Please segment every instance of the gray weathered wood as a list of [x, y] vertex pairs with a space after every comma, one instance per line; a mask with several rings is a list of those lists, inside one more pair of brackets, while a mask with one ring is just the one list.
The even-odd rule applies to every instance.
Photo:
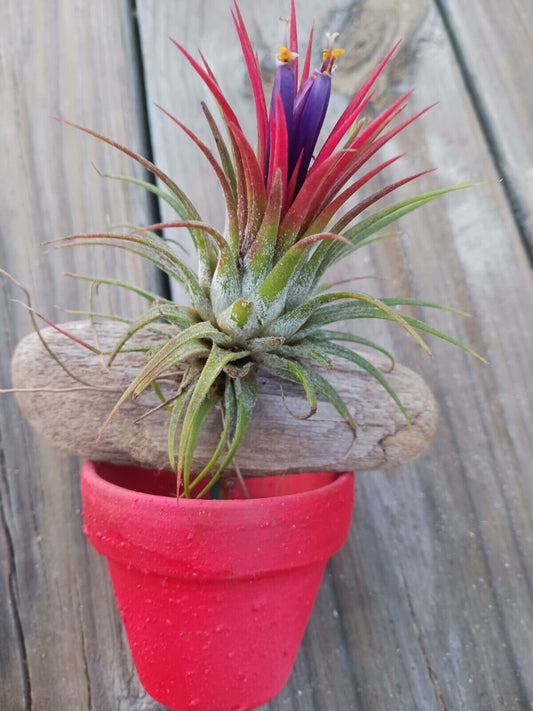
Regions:
[[[347, 51], [336, 79], [333, 114], [396, 39], [405, 38], [397, 59], [378, 86], [379, 106], [416, 84], [413, 110], [440, 99], [440, 105], [395, 143], [394, 151], [409, 149], [409, 172], [437, 164], [439, 172], [418, 184], [420, 189], [467, 180], [483, 180], [487, 185], [446, 199], [401, 221], [403, 237], [362, 254], [337, 276], [381, 276], [386, 281], [362, 283], [366, 290], [430, 298], [466, 307], [475, 317], [463, 322], [443, 312], [432, 321], [487, 355], [492, 365], [485, 368], [442, 343], [434, 343], [431, 362], [384, 324], [368, 326], [365, 333], [394, 346], [396, 357], [422, 373], [437, 397], [442, 414], [435, 444], [421, 460], [392, 474], [377, 472], [361, 478], [350, 541], [329, 567], [293, 674], [285, 690], [263, 711], [503, 711], [526, 711], [533, 702], [533, 603], [533, 478], [531, 474], [532, 279], [510, 208], [503, 193], [451, 44], [435, 4], [429, 0], [340, 0], [330, 5], [313, 1], [298, 4], [304, 30], [315, 16], [318, 36], [326, 29], [342, 30]], [[65, 269], [102, 270], [98, 264], [83, 264], [89, 254], [62, 253], [37, 261], [38, 242], [111, 221], [150, 221], [147, 206], [133, 191], [101, 183], [89, 166], [90, 157], [106, 172], [127, 172], [129, 166], [84, 137], [65, 131], [47, 119], [59, 113], [102, 130], [139, 148], [143, 144], [127, 5], [118, 0], [69, 3], [9, 0], [0, 7], [1, 215], [0, 264], [34, 289], [36, 306], [52, 315], [53, 304], [84, 306], [87, 300], [61, 274]], [[10, 395], [2, 396], [0, 415], [0, 630], [0, 707], [15, 711], [152, 711], [161, 708], [140, 690], [116, 615], [103, 563], [83, 542], [78, 511], [77, 462], [51, 452], [27, 428]], [[170, 33], [192, 49], [201, 44], [240, 113], [252, 119], [249, 91], [229, 23], [228, 2], [171, 0], [137, 2], [148, 96], [196, 125], [196, 99], [205, 96], [165, 37]], [[529, 167], [519, 160], [533, 151], [526, 110], [533, 99], [526, 54], [518, 61], [508, 61], [524, 44], [505, 22], [519, 4], [475, 1], [449, 19], [477, 88], [486, 92], [498, 70], [490, 55], [473, 65], [474, 47], [485, 46], [505, 69], [505, 87], [513, 101], [506, 116], [506, 99], [497, 107], [501, 129], [493, 132], [504, 165]], [[183, 182], [208, 217], [221, 220], [218, 199], [179, 132], [153, 110], [150, 125], [157, 161]], [[273, 73], [273, 52], [280, 40], [276, 16], [287, 12], [286, 3], [240, 2], [265, 69]], [[9, 387], [8, 361], [18, 339], [28, 330], [25, 313], [7, 300], [20, 294], [2, 279], [0, 319], [1, 387]], [[517, 156], [503, 130], [507, 119], [524, 141]], [[516, 189], [527, 203], [519, 168]], [[129, 261], [129, 280], [143, 278]]]
[[[62, 117], [101, 130], [145, 152], [139, 88], [129, 3], [117, 0], [82, 3], [8, 1], [0, 4], [0, 265], [32, 290], [34, 307], [56, 321], [66, 317], [54, 307], [88, 308], [88, 287], [64, 276], [64, 271], [126, 277], [147, 287], [155, 286], [155, 276], [137, 259], [117, 250], [66, 250], [43, 256], [40, 243], [78, 231], [100, 229], [110, 222], [151, 222], [149, 203], [143, 193], [98, 177], [90, 161], [104, 172], [131, 173], [133, 163], [74, 130], [60, 125], [53, 117]], [[12, 396], [0, 396], [0, 708], [6, 711], [69, 711], [80, 709], [131, 709], [132, 697], [141, 709], [145, 696], [135, 677], [109, 585], [106, 566], [89, 547], [81, 532], [78, 460], [58, 454], [42, 442], [25, 423]], [[5, 388], [10, 382], [9, 359], [18, 339], [31, 330], [26, 310], [10, 300], [24, 298], [11, 282], [0, 275], [0, 384]], [[103, 311], [114, 308], [128, 316], [137, 312], [139, 304], [124, 292], [102, 289], [98, 302]], [[114, 672], [104, 680], [98, 670], [112, 668]]]
[[463, 72], [469, 82], [484, 128], [499, 175], [503, 180], [524, 239], [529, 245], [529, 255], [533, 255], [533, 147], [530, 136], [531, 117], [533, 113], [533, 93], [531, 89], [531, 75], [533, 71], [533, 4], [528, 0], [512, 0], [502, 3], [497, 0], [439, 0], [438, 4], [450, 28], [459, 53]]
[[[309, 408], [302, 388], [294, 384], [281, 381], [266, 374], [258, 374], [258, 400], [249, 430], [235, 460], [243, 476], [311, 471], [364, 471], [379, 468], [394, 468], [419, 456], [428, 446], [436, 429], [437, 413], [434, 398], [420, 376], [397, 364], [391, 371], [391, 362], [382, 356], [364, 354], [387, 378], [405, 407], [411, 423], [409, 427], [402, 413], [382, 386], [368, 374], [346, 362], [336, 362], [334, 368], [323, 369], [323, 374], [342, 396], [354, 418], [356, 437], [332, 405], [322, 400], [313, 417], [303, 420]], [[41, 330], [41, 335], [60, 362], [68, 365], [70, 373], [93, 388], [81, 385], [47, 354], [37, 333], [30, 334], [19, 343], [12, 360], [12, 379], [20, 408], [33, 427], [56, 447], [82, 457], [164, 469], [169, 467], [167, 442], [168, 414], [164, 408], [143, 417], [161, 403], [151, 390], [136, 400], [126, 402], [99, 438], [100, 430], [121, 394], [138, 373], [144, 361], [140, 353], [123, 353], [107, 368], [103, 357], [88, 350], [52, 328]], [[113, 322], [93, 324], [87, 321], [62, 324], [60, 328], [86, 343], [95, 344], [104, 352], [111, 352], [124, 332], [124, 325]], [[200, 471], [211, 458], [221, 432], [220, 412], [216, 410], [208, 416], [199, 438], [192, 465], [194, 471]], [[162, 389], [167, 398], [172, 396], [173, 388], [163, 382]], [[150, 341], [150, 333], [142, 337]]]
[[[391, 329], [367, 324], [363, 333], [393, 345], [401, 360], [423, 373], [444, 409], [434, 448], [417, 463], [401, 469], [393, 476], [377, 473], [361, 478], [352, 535], [347, 546], [330, 566], [293, 677], [280, 697], [263, 708], [274, 710], [323, 711], [332, 709], [413, 710], [527, 709], [533, 701], [531, 630], [533, 626], [531, 600], [533, 541], [531, 457], [531, 342], [530, 313], [533, 296], [531, 274], [509, 207], [438, 9], [433, 2], [341, 1], [329, 7], [317, 2], [300, 3], [303, 33], [314, 16], [319, 43], [325, 30], [340, 30], [346, 53], [341, 60], [331, 109], [339, 109], [399, 36], [404, 39], [397, 58], [378, 87], [375, 111], [415, 85], [412, 112], [438, 100], [440, 104], [385, 151], [386, 158], [409, 149], [408, 166], [395, 165], [388, 177], [395, 180], [408, 172], [435, 166], [440, 170], [403, 194], [466, 181], [482, 181], [486, 185], [449, 197], [401, 221], [402, 238], [358, 255], [331, 277], [380, 276], [384, 281], [362, 283], [369, 291], [425, 297], [466, 308], [475, 318], [463, 321], [447, 314], [429, 315], [435, 325], [466, 341], [490, 358], [488, 368], [437, 342], [432, 363]], [[251, 98], [223, 3], [165, 3], [156, 14], [148, 1], [138, 4], [148, 96], [200, 130], [202, 123], [194, 106], [207, 94], [185, 68], [185, 61], [161, 36], [168, 33], [189, 47], [200, 44], [235, 108]], [[188, 190], [212, 219], [221, 221], [208, 168], [167, 119], [152, 108], [151, 124], [155, 156], [187, 181]], [[275, 47], [282, 37], [276, 15], [287, 13], [284, 3], [269, 6], [251, 1], [240, 4], [258, 48], [263, 68], [272, 75]], [[531, 102], [532, 90], [520, 65], [509, 67], [508, 84], [516, 81]], [[501, 57], [512, 51], [510, 37], [499, 34], [492, 42]], [[525, 112], [516, 117], [517, 128], [531, 150], [532, 145]], [[493, 4], [485, 22], [500, 25], [502, 5]], [[480, 62], [475, 78], [488, 82], [490, 73]], [[239, 112], [248, 128], [253, 121], [252, 108]], [[466, 42], [473, 41], [476, 25], [472, 22]], [[509, 144], [500, 143], [505, 156]]]

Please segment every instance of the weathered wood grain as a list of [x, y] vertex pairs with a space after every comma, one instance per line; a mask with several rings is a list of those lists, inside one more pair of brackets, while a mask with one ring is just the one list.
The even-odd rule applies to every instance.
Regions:
[[[54, 307], [88, 308], [88, 286], [64, 277], [64, 271], [124, 276], [148, 287], [155, 285], [155, 277], [135, 258], [126, 258], [124, 251], [70, 250], [43, 256], [40, 243], [77, 231], [100, 229], [110, 222], [146, 222], [151, 219], [148, 201], [143, 194], [99, 177], [90, 162], [105, 172], [131, 172], [131, 161], [53, 119], [59, 116], [102, 130], [138, 149], [145, 150], [129, 3], [118, 0], [83, 3], [11, 1], [0, 3], [0, 265], [31, 289], [35, 308], [56, 320], [61, 317]], [[0, 708], [6, 711], [64, 711], [76, 709], [130, 709], [132, 697], [141, 709], [144, 696], [134, 675], [109, 587], [105, 563], [90, 551], [81, 532], [78, 461], [58, 454], [43, 444], [26, 424], [12, 396], [0, 396]], [[11, 300], [24, 298], [10, 281], [0, 275], [0, 387], [10, 386], [9, 359], [18, 339], [31, 330], [26, 310]], [[99, 306], [104, 310], [115, 308], [126, 314], [136, 313], [138, 304], [123, 292], [101, 291]], [[111, 675], [104, 680], [98, 670], [114, 667]]]
[[463, 74], [468, 82], [490, 146], [490, 151], [511, 202], [523, 238], [529, 246], [530, 259], [533, 254], [533, 148], [530, 136], [531, 117], [533, 113], [533, 93], [531, 89], [531, 76], [533, 69], [533, 4], [528, 0], [511, 0], [504, 4], [495, 0], [439, 0], [438, 4], [452, 35], [460, 60]]
[[[440, 104], [386, 152], [386, 158], [409, 149], [409, 167], [389, 173], [394, 178], [434, 165], [440, 171], [417, 184], [420, 190], [467, 181], [482, 181], [486, 185], [452, 196], [401, 221], [402, 239], [379, 245], [338, 270], [333, 277], [380, 276], [385, 280], [364, 285], [369, 291], [425, 297], [466, 308], [475, 318], [465, 321], [439, 313], [431, 322], [486, 353], [492, 365], [487, 368], [437, 342], [431, 364], [392, 330], [369, 325], [363, 333], [395, 344], [402, 361], [414, 365], [427, 378], [444, 410], [434, 450], [393, 476], [376, 473], [361, 479], [352, 535], [346, 548], [331, 564], [295, 670], [285, 692], [263, 709], [311, 711], [338, 709], [406, 710], [527, 709], [533, 700], [531, 630], [532, 541], [533, 535], [531, 456], [531, 329], [532, 279], [513, 216], [501, 185], [438, 8], [432, 2], [346, 2], [329, 7], [312, 1], [299, 8], [304, 29], [315, 18], [318, 38], [326, 30], [341, 30], [358, 53], [343, 56], [331, 109], [338, 109], [399, 36], [405, 38], [397, 58], [380, 85], [373, 111], [415, 85], [412, 112], [438, 100]], [[151, 2], [138, 3], [148, 95], [193, 126], [201, 126], [194, 106], [205, 94], [172, 46], [159, 40], [164, 32], [191, 46], [200, 43], [235, 108], [250, 100], [250, 92], [236, 50], [223, 4], [204, 2], [193, 5], [176, 1], [153, 14]], [[196, 159], [203, 178], [195, 180], [191, 174], [195, 151], [154, 108], [150, 118], [156, 156], [188, 180], [188, 189], [210, 219], [222, 219], [213, 202], [213, 184], [201, 159]], [[274, 72], [273, 50], [281, 37], [276, 15], [286, 14], [282, 4], [266, 7], [250, 1], [241, 3], [266, 72]], [[518, 65], [509, 69], [508, 82], [516, 80], [531, 101], [527, 76]], [[511, 38], [493, 37], [499, 56], [509, 53]], [[516, 119], [530, 151], [527, 119], [521, 113]], [[253, 120], [253, 109], [241, 113], [248, 128]], [[480, 63], [475, 72], [479, 80], [488, 70]]]
[[[489, 369], [438, 343], [431, 363], [383, 325], [365, 332], [395, 345], [396, 356], [422, 373], [437, 397], [442, 415], [435, 445], [419, 462], [391, 474], [376, 473], [361, 478], [352, 534], [347, 546], [329, 566], [294, 673], [286, 689], [263, 711], [474, 711], [524, 711], [532, 705], [533, 554], [532, 397], [531, 276], [510, 207], [501, 186], [447, 34], [433, 1], [340, 0], [330, 7], [314, 1], [298, 4], [304, 30], [316, 18], [317, 36], [325, 29], [341, 30], [353, 39], [354, 50], [339, 73], [332, 111], [338, 108], [400, 34], [405, 39], [396, 63], [382, 80], [377, 96], [381, 103], [416, 84], [413, 110], [440, 99], [440, 105], [393, 148], [410, 151], [409, 171], [438, 164], [440, 173], [419, 185], [420, 189], [471, 179], [489, 184], [449, 198], [402, 221], [402, 239], [380, 244], [337, 275], [382, 276], [386, 281], [364, 283], [364, 288], [443, 301], [470, 309], [475, 318], [464, 322], [442, 313], [432, 321], [489, 356]], [[142, 139], [128, 8], [117, 0], [81, 4], [8, 0], [0, 8], [1, 45], [0, 82], [1, 141], [0, 188], [1, 227], [0, 264], [34, 289], [36, 305], [50, 313], [54, 304], [81, 306], [86, 302], [74, 285], [59, 276], [66, 269], [90, 270], [85, 256], [61, 253], [44, 262], [36, 260], [38, 242], [85, 228], [100, 227], [107, 214], [114, 221], [151, 219], [137, 194], [93, 178], [89, 157], [105, 172], [126, 172], [129, 166], [81, 136], [58, 129], [47, 117], [61, 113], [140, 147]], [[77, 463], [54, 454], [32, 435], [8, 395], [0, 409], [1, 494], [0, 561], [0, 707], [11, 710], [152, 711], [160, 707], [140, 690], [115, 612], [103, 563], [83, 542], [78, 514]], [[228, 2], [138, 1], [148, 96], [195, 125], [197, 99], [206, 97], [165, 38], [171, 34], [191, 48], [201, 44], [240, 113], [252, 121], [250, 93], [229, 24]], [[504, 24], [502, 3], [454, 4], [474, 20], [450, 19], [468, 69], [477, 27], [488, 37], [490, 19], [490, 50], [505, 66], [505, 88], [513, 93], [512, 132], [524, 138], [516, 154], [505, 131], [505, 100], [489, 116], [504, 116], [494, 134], [503, 163], [513, 166], [533, 151], [525, 107], [532, 102], [527, 60], [507, 61], [525, 46]], [[218, 198], [182, 136], [154, 110], [149, 117], [157, 161], [183, 182], [207, 217], [221, 220]], [[266, 71], [274, 71], [273, 50], [281, 40], [276, 17], [287, 12], [285, 4], [240, 2]], [[2, 280], [0, 385], [8, 387], [8, 361], [18, 339], [27, 331], [26, 316], [7, 300], [19, 294]], [[491, 86], [496, 69], [487, 53], [471, 72], [478, 88]], [[90, 269], [115, 268], [107, 256], [105, 265], [92, 263]], [[517, 183], [524, 206], [528, 193]], [[504, 5], [506, 15], [519, 5]]]
[[[428, 446], [436, 429], [437, 411], [432, 394], [419, 376], [401, 365], [392, 366], [387, 358], [364, 353], [388, 381], [398, 395], [409, 417], [410, 425], [384, 388], [372, 377], [349, 363], [339, 361], [322, 373], [342, 397], [354, 419], [356, 436], [331, 404], [322, 400], [312, 418], [303, 419], [309, 408], [302, 387], [258, 372], [258, 400], [250, 426], [235, 460], [243, 477], [304, 471], [365, 471], [378, 468], [394, 468], [419, 456]], [[144, 416], [161, 403], [150, 389], [142, 397], [126, 402], [99, 438], [101, 428], [121, 394], [136, 376], [144, 361], [140, 353], [123, 353], [107, 368], [103, 356], [93, 353], [54, 329], [41, 330], [41, 336], [59, 361], [68, 365], [69, 374], [48, 355], [38, 335], [33, 332], [19, 343], [12, 360], [12, 380], [20, 408], [37, 432], [63, 451], [87, 458], [165, 469], [169, 467], [167, 438], [168, 414], [165, 408]], [[124, 332], [124, 324], [82, 321], [62, 324], [61, 329], [109, 354]], [[210, 460], [221, 433], [221, 413], [215, 409], [206, 420], [198, 441], [192, 463], [193, 471], [200, 471]], [[175, 390], [162, 380], [162, 392], [169, 399]], [[148, 332], [143, 338], [145, 342], [151, 338]]]

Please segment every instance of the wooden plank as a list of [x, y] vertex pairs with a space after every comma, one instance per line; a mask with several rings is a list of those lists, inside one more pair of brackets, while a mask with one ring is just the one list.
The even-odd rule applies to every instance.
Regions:
[[533, 68], [533, 4], [528, 0], [511, 0], [503, 4], [497, 0], [473, 0], [465, 3], [458, 0], [439, 0], [439, 5], [460, 55], [463, 70], [475, 99], [499, 174], [504, 179], [504, 186], [513, 203], [513, 208], [524, 239], [529, 246], [529, 254], [533, 256], [533, 148], [530, 135], [530, 124], [533, 113], [533, 86], [530, 78]]
[[[379, 246], [358, 268], [364, 274], [379, 272], [388, 279], [387, 290], [455, 302], [473, 310], [477, 320], [462, 325], [444, 315], [436, 321], [489, 355], [493, 367], [484, 370], [456, 353], [435, 346], [436, 364], [429, 365], [399, 339], [395, 350], [403, 361], [415, 364], [431, 380], [444, 410], [437, 444], [419, 465], [404, 468], [393, 477], [380, 474], [362, 479], [351, 541], [330, 567], [295, 671], [285, 691], [264, 709], [311, 711], [337, 709], [524, 709], [531, 705], [531, 568], [533, 531], [530, 469], [531, 345], [525, 305], [531, 300], [531, 280], [524, 254], [440, 20], [433, 7], [419, 2], [412, 12], [395, 13], [396, 3], [343, 4], [334, 16], [309, 2], [307, 24], [313, 12], [321, 29], [328, 19], [344, 22], [351, 39], [366, 38], [360, 49], [361, 62], [351, 65], [341, 86], [351, 92], [349, 77], [363, 75], [400, 32], [407, 38], [400, 64], [418, 87], [419, 105], [442, 98], [432, 129], [429, 118], [396, 148], [419, 149], [421, 165], [433, 160], [441, 166], [440, 185], [469, 177], [490, 181], [487, 187], [453, 199], [401, 223], [409, 240]], [[49, 3], [35, 8], [14, 2], [2, 7], [0, 18], [10, 41], [9, 52], [2, 50], [3, 116], [1, 206], [6, 235], [0, 248], [0, 263], [26, 282], [35, 281], [36, 304], [51, 313], [53, 303], [83, 303], [75, 287], [57, 277], [66, 268], [78, 268], [74, 256], [54, 255], [56, 268], [34, 261], [35, 243], [83, 227], [100, 226], [106, 214], [144, 221], [147, 206], [127, 191], [110, 192], [86, 172], [88, 142], [61, 132], [60, 140], [44, 118], [60, 112], [140, 145], [131, 55], [117, 50], [131, 46], [126, 8], [119, 4], [95, 2], [84, 8]], [[2, 623], [0, 703], [10, 709], [157, 709], [138, 687], [117, 621], [103, 563], [84, 545], [77, 517], [77, 464], [43, 448], [22, 423], [12, 402], [4, 399], [0, 413], [2, 548], [0, 619]], [[149, 33], [148, 8], [163, 31], [153, 39], [162, 48], [170, 26], [183, 30], [187, 44], [210, 22], [216, 42], [229, 49], [225, 60], [235, 69], [235, 53], [215, 3], [158, 3], [159, 15], [150, 4], [140, 6], [143, 25]], [[3, 281], [0, 329], [3, 356], [27, 327], [6, 298], [19, 294]], [[264, 49], [277, 45], [274, 22], [250, 3], [242, 4]], [[179, 97], [183, 64], [171, 75], [176, 55], [160, 66], [174, 95]], [[90, 154], [105, 171], [118, 161], [91, 144]], [[189, 162], [185, 176], [201, 202], [211, 191], [194, 182]], [[388, 76], [393, 96], [402, 87], [395, 72]], [[68, 163], [77, 167], [69, 182], [62, 173]], [[159, 56], [154, 45], [151, 54], [150, 78]], [[157, 150], [171, 150], [176, 132]], [[2, 384], [8, 358], [2, 358]], [[384, 16], [392, 23], [382, 32]]]
[[[395, 476], [378, 473], [361, 478], [351, 539], [329, 567], [294, 673], [283, 693], [263, 710], [325, 711], [332, 709], [526, 709], [533, 701], [531, 630], [532, 626], [533, 482], [530, 475], [532, 347], [526, 304], [532, 303], [532, 279], [522, 244], [437, 8], [431, 2], [381, 2], [340, 3], [334, 12], [315, 1], [299, 8], [305, 29], [315, 17], [318, 38], [324, 30], [341, 30], [347, 53], [335, 80], [340, 90], [331, 102], [338, 109], [399, 35], [404, 37], [403, 49], [379, 88], [374, 110], [416, 84], [413, 111], [437, 100], [441, 104], [386, 151], [387, 157], [409, 149], [409, 170], [438, 165], [439, 173], [418, 183], [419, 190], [469, 180], [486, 182], [486, 186], [451, 196], [402, 221], [403, 239], [379, 245], [339, 271], [336, 276], [380, 274], [386, 281], [367, 287], [396, 294], [425, 297], [466, 308], [475, 318], [463, 322], [441, 313], [431, 321], [486, 354], [492, 367], [483, 367], [441, 343], [434, 344], [435, 359], [430, 363], [399, 336], [382, 327], [368, 326], [364, 332], [393, 343], [400, 360], [418, 368], [433, 386], [443, 412], [436, 445], [419, 463], [400, 469]], [[248, 87], [231, 32], [227, 3], [177, 1], [158, 4], [158, 13], [144, 0], [138, 4], [148, 96], [194, 127], [198, 125], [197, 101], [206, 96], [173, 47], [160, 39], [169, 33], [188, 47], [200, 44], [247, 127], [253, 119]], [[152, 110], [151, 121], [156, 158], [183, 178], [191, 195], [210, 219], [221, 220], [205, 166], [166, 118]], [[240, 3], [267, 73], [274, 70], [272, 51], [280, 42], [277, 4], [268, 9], [245, 0]]]
[[[53, 305], [84, 309], [88, 304], [88, 289], [63, 276], [65, 271], [119, 275], [149, 286], [155, 283], [154, 275], [124, 252], [68, 250], [42, 257], [39, 243], [77, 231], [106, 227], [107, 220], [147, 222], [150, 214], [147, 198], [135, 190], [100, 179], [91, 166], [91, 159], [102, 171], [128, 172], [132, 163], [72, 129], [64, 128], [51, 118], [58, 115], [104, 131], [138, 149], [145, 150], [129, 3], [120, 0], [74, 3], [9, 0], [0, 7], [1, 42], [0, 83], [0, 208], [1, 220], [0, 264], [31, 289], [36, 307], [55, 320], [66, 318]], [[135, 678], [109, 587], [105, 562], [91, 551], [82, 534], [78, 479], [79, 461], [57, 454], [41, 443], [25, 423], [12, 396], [2, 395], [0, 406], [0, 675], [0, 707], [7, 710], [130, 709], [132, 697], [138, 709], [153, 708]], [[18, 339], [30, 330], [27, 312], [10, 299], [23, 297], [10, 281], [0, 276], [0, 386], [9, 387], [9, 360]], [[127, 314], [136, 310], [136, 301], [123, 294], [102, 291], [100, 303], [103, 310], [115, 307]]]

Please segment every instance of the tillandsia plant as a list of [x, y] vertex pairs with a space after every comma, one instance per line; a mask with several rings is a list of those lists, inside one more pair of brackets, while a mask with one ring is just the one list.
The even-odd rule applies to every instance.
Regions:
[[[373, 318], [394, 321], [429, 351], [419, 332], [428, 332], [472, 352], [465, 346], [423, 322], [397, 312], [397, 305], [444, 306], [405, 298], [377, 298], [364, 292], [330, 291], [320, 283], [327, 269], [354, 251], [383, 237], [382, 228], [451, 189], [441, 189], [397, 202], [360, 219], [360, 215], [382, 198], [425, 173], [410, 175], [361, 199], [357, 193], [401, 155], [369, 168], [368, 163], [380, 149], [427, 110], [394, 124], [409, 97], [410, 91], [371, 121], [361, 118], [372, 97], [372, 87], [397, 47], [391, 50], [343, 111], [331, 132], [318, 143], [328, 106], [335, 69], [343, 50], [335, 47], [336, 35], [330, 36], [319, 67], [312, 72], [312, 30], [300, 69], [295, 6], [292, 0], [287, 45], [279, 47], [271, 100], [268, 107], [258, 61], [237, 4], [233, 16], [253, 92], [257, 124], [257, 149], [251, 145], [204, 56], [198, 62], [181, 45], [173, 42], [209, 90], [221, 112], [218, 124], [205, 103], [201, 105], [219, 157], [188, 127], [163, 110], [194, 143], [209, 162], [219, 182], [226, 204], [226, 221], [223, 233], [205, 223], [187, 195], [160, 169], [134, 152], [91, 130], [76, 126], [133, 158], [159, 179], [161, 186], [131, 178], [121, 178], [145, 187], [173, 208], [178, 219], [122, 233], [81, 234], [65, 238], [61, 244], [114, 245], [144, 257], [186, 288], [192, 305], [185, 307], [121, 282], [113, 282], [145, 296], [149, 307], [139, 319], [131, 321], [109, 358], [110, 363], [129, 346], [130, 338], [162, 319], [171, 325], [158, 342], [147, 343], [145, 364], [115, 405], [104, 428], [128, 398], [138, 396], [152, 385], [169, 411], [168, 448], [170, 466], [176, 470], [182, 496], [205, 495], [228, 467], [244, 437], [257, 400], [256, 373], [260, 369], [303, 386], [309, 407], [308, 418], [316, 411], [318, 396], [330, 401], [354, 432], [355, 424], [345, 402], [315, 366], [330, 366], [333, 357], [344, 359], [365, 370], [383, 386], [407, 417], [401, 402], [381, 372], [371, 362], [342, 342], [373, 348], [393, 358], [378, 345], [362, 337], [332, 329], [331, 324], [349, 319]], [[197, 439], [207, 414], [218, 404], [223, 408], [223, 427], [218, 445], [202, 471], [192, 473], [192, 460]], [[173, 228], [188, 229], [198, 257], [197, 275], [179, 258], [170, 244], [156, 232]], [[157, 382], [175, 372], [178, 365], [181, 373], [171, 398], [165, 401]], [[174, 444], [180, 427], [179, 445]]]

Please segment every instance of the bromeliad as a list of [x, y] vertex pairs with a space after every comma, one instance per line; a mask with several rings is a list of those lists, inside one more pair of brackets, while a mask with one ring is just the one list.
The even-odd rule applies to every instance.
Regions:
[[[329, 400], [355, 432], [355, 424], [346, 404], [315, 365], [330, 367], [333, 358], [347, 359], [369, 373], [384, 387], [405, 415], [402, 403], [381, 372], [364, 356], [341, 343], [373, 348], [391, 357], [381, 346], [354, 334], [331, 329], [330, 324], [346, 319], [379, 318], [396, 322], [429, 351], [419, 332], [434, 334], [472, 353], [470, 349], [423, 322], [397, 312], [397, 306], [414, 304], [444, 309], [436, 304], [401, 298], [380, 299], [358, 291], [331, 292], [319, 285], [326, 270], [344, 257], [382, 237], [381, 230], [399, 218], [450, 190], [444, 189], [408, 198], [358, 219], [361, 214], [391, 192], [428, 172], [414, 174], [380, 189], [364, 199], [356, 197], [361, 189], [401, 155], [368, 168], [369, 162], [381, 148], [428, 109], [395, 123], [409, 96], [409, 92], [371, 121], [361, 118], [372, 97], [372, 87], [395, 51], [391, 50], [345, 108], [330, 133], [318, 142], [328, 107], [337, 62], [344, 50], [335, 47], [336, 35], [330, 35], [319, 67], [311, 72], [313, 39], [312, 30], [300, 71], [295, 4], [292, 0], [287, 44], [279, 47], [271, 100], [267, 105], [259, 64], [237, 4], [233, 16], [253, 92], [257, 124], [257, 149], [253, 147], [203, 55], [197, 61], [179, 43], [173, 42], [211, 92], [222, 117], [223, 131], [205, 103], [201, 105], [219, 156], [189, 128], [162, 109], [196, 145], [209, 162], [219, 182], [226, 204], [226, 224], [222, 232], [205, 223], [187, 195], [154, 164], [93, 130], [77, 127], [127, 154], [158, 178], [162, 185], [116, 176], [146, 188], [173, 207], [177, 220], [123, 232], [76, 235], [64, 239], [61, 245], [105, 243], [126, 249], [148, 259], [187, 290], [192, 305], [187, 308], [122, 282], [113, 282], [141, 294], [149, 302], [146, 314], [131, 322], [109, 358], [110, 364], [132, 337], [162, 319], [171, 325], [156, 347], [146, 344], [146, 362], [109, 414], [108, 423], [128, 398], [136, 397], [152, 386], [169, 411], [168, 451], [170, 464], [176, 471], [185, 497], [194, 490], [204, 496], [229, 466], [247, 430], [257, 398], [256, 373], [260, 369], [303, 386], [311, 415], [317, 410], [318, 396]], [[222, 433], [214, 454], [201, 472], [192, 472], [192, 459], [198, 435], [208, 413], [219, 404], [224, 414]], [[178, 257], [174, 249], [156, 231], [183, 227], [189, 231], [199, 261], [197, 274]], [[171, 398], [164, 400], [158, 382], [174, 374], [179, 365], [180, 375]], [[174, 445], [179, 430], [179, 446]]]

